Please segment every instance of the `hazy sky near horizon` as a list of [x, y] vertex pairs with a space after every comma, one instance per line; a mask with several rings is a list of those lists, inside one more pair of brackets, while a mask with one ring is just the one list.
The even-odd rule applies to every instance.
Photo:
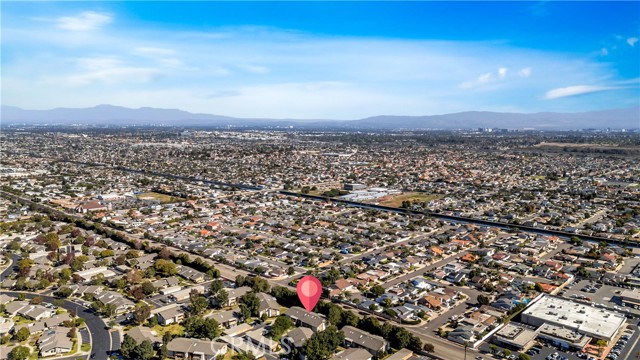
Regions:
[[59, 107], [89, 107], [104, 103], [137, 108], [147, 106], [241, 117], [352, 119], [378, 115], [427, 115], [473, 110], [527, 112], [550, 111], [581, 111], [640, 106], [640, 2], [276, 2], [49, 2], [1, 2], [2, 103], [35, 110]]

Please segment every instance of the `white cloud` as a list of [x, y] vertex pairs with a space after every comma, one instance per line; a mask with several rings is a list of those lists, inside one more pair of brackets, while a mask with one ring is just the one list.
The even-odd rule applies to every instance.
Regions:
[[170, 49], [165, 48], [147, 47], [139, 47], [133, 50], [134, 54], [142, 56], [164, 56], [171, 55], [175, 54], [175, 51]]
[[519, 70], [518, 75], [521, 77], [527, 78], [531, 76], [532, 72], [532, 68], [531, 67], [527, 67], [525, 68], [521, 68], [523, 69]]
[[554, 89], [547, 91], [544, 97], [545, 99], [549, 100], [561, 98], [581, 95], [599, 92], [620, 89], [620, 87], [610, 86], [584, 85], [575, 85], [577, 86], [572, 86]]
[[460, 88], [467, 89], [468, 89], [480, 86], [488, 83], [492, 81], [493, 79], [493, 74], [490, 72], [479, 75], [476, 79], [472, 81], [468, 81], [461, 84], [460, 83]]
[[607, 48], [603, 48], [600, 50], [600, 54], [603, 56], [607, 56], [609, 53], [608, 49]]
[[269, 68], [268, 67], [255, 65], [244, 64], [242, 65], [238, 65], [238, 67], [246, 71], [247, 72], [255, 74], [266, 74], [270, 72]]
[[80, 86], [89, 85], [93, 83], [111, 84], [128, 83], [143, 83], [148, 82], [160, 73], [157, 69], [149, 68], [123, 67], [114, 67], [116, 68], [111, 68], [70, 76], [65, 79], [67, 84], [74, 86]]
[[627, 43], [632, 47], [636, 46], [634, 45], [640, 40], [636, 37], [631, 37], [627, 39]]
[[60, 17], [55, 20], [58, 28], [74, 31], [85, 31], [94, 30], [109, 24], [113, 19], [112, 15], [104, 13], [99, 13], [91, 11], [85, 11], [76, 16], [70, 16]]
[[[382, 114], [424, 115], [469, 110], [499, 110], [509, 106], [521, 111], [540, 111], [556, 104], [542, 101], [538, 94], [570, 84], [600, 84], [601, 79], [611, 79], [606, 85], [616, 86], [617, 75], [612, 64], [550, 51], [515, 48], [503, 43], [469, 42], [321, 36], [268, 29], [257, 34], [239, 29], [224, 29], [224, 36], [212, 36], [208, 33], [145, 29], [134, 31], [112, 27], [108, 31], [84, 32], [32, 27], [25, 29], [14, 27], [3, 33], [3, 51], [10, 55], [3, 64], [3, 79], [13, 78], [3, 82], [3, 101], [8, 104], [31, 108], [88, 106], [95, 102], [138, 107], [145, 106], [182, 108], [189, 111], [253, 117], [337, 118], [347, 119]], [[82, 87], [70, 97], [59, 86]], [[533, 73], [529, 64], [536, 64], [536, 76], [524, 82]], [[37, 92], [30, 84], [39, 84]]]

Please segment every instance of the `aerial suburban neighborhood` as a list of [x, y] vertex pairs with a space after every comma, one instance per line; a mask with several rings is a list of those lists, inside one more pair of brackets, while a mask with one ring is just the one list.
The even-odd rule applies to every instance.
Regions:
[[[0, 245], [3, 249], [0, 306], [0, 360], [24, 353], [28, 358], [221, 359], [397, 360], [422, 359], [562, 359], [558, 352], [583, 359], [631, 359], [639, 352], [637, 320], [640, 316], [640, 167], [635, 156], [582, 151], [578, 153], [547, 145], [558, 134], [495, 132], [372, 134], [257, 131], [188, 131], [142, 129], [133, 132], [59, 131], [14, 128], [0, 135], [6, 155], [1, 162]], [[307, 274], [320, 279], [323, 297], [310, 313], [302, 307], [295, 286]], [[589, 133], [593, 137], [626, 144], [634, 137], [623, 133]]]

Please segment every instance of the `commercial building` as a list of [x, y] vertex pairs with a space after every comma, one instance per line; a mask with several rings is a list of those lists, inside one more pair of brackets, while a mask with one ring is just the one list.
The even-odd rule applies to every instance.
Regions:
[[526, 349], [533, 343], [538, 335], [539, 334], [535, 331], [522, 326], [519, 326], [513, 323], [509, 323], [503, 327], [503, 328], [496, 332], [493, 338], [493, 343], [516, 350]]
[[585, 335], [569, 329], [548, 324], [543, 324], [538, 330], [539, 334], [539, 338], [567, 350], [571, 350], [580, 351], [591, 341], [591, 337]]
[[621, 300], [623, 305], [625, 306], [636, 307], [640, 307], [640, 291], [639, 291], [635, 289], [633, 290], [624, 290], [620, 295]]
[[625, 322], [626, 318], [620, 314], [607, 310], [547, 295], [545, 295], [533, 304], [522, 313], [522, 322], [537, 327], [548, 324], [568, 329], [593, 338], [609, 341], [613, 339]]

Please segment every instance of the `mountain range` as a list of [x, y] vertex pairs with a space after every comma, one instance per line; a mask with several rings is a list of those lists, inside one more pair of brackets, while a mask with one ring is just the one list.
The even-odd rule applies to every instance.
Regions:
[[629, 108], [573, 113], [542, 112], [538, 113], [512, 113], [477, 111], [471, 111], [439, 115], [419, 116], [396, 116], [384, 115], [355, 120], [310, 120], [254, 118], [237, 118], [225, 116], [188, 112], [181, 110], [144, 107], [136, 109], [110, 105], [100, 105], [89, 108], [58, 108], [47, 110], [28, 110], [13, 106], [1, 105], [0, 121], [2, 125], [116, 125], [156, 125], [190, 127], [291, 127], [299, 129], [387, 130], [414, 129], [456, 129], [485, 128], [559, 130], [592, 128], [631, 129], [640, 128], [640, 106]]

